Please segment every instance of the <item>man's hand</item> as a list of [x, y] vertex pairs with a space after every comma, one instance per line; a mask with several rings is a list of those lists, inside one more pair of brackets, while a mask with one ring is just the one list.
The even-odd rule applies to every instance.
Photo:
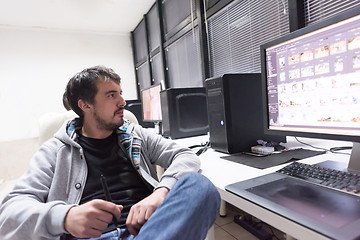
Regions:
[[126, 221], [126, 224], [129, 231], [132, 235], [136, 236], [140, 230], [140, 229], [155, 211], [161, 203], [162, 203], [169, 191], [167, 188], [158, 188], [150, 195], [131, 207], [129, 214]]
[[101, 237], [102, 231], [106, 229], [108, 225], [112, 221], [113, 215], [119, 220], [123, 206], [119, 205], [103, 200], [97, 199], [98, 200], [93, 200], [81, 205], [72, 207], [67, 214], [65, 218], [65, 229], [73, 236], [79, 238], [90, 238]]

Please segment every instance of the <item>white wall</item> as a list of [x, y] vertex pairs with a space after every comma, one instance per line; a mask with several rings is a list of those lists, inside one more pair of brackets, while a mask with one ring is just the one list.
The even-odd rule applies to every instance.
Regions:
[[50, 31], [46, 30], [15, 29], [5, 28], [0, 30], [0, 108], [1, 112], [0, 123], [0, 141], [8, 141], [18, 139], [38, 137], [38, 127], [37, 122], [40, 115], [49, 112], [60, 112], [65, 110], [62, 104], [62, 95], [69, 79], [76, 73], [87, 67], [98, 65], [104, 65], [112, 68], [122, 77], [122, 86], [125, 99], [136, 99], [136, 85], [131, 46], [130, 35], [104, 35], [93, 33]]

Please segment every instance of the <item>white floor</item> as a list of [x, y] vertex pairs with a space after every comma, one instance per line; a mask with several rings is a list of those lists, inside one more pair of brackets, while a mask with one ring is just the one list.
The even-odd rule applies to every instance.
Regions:
[[215, 239], [218, 240], [235, 240], [239, 239], [254, 240], [259, 239], [244, 229], [233, 221], [234, 217], [237, 213], [235, 209], [229, 210], [230, 206], [227, 206], [227, 215], [226, 217], [222, 217], [218, 216], [215, 223]]

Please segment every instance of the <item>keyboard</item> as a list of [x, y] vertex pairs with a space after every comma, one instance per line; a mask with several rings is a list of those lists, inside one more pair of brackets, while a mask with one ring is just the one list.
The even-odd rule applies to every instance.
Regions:
[[343, 171], [336, 170], [315, 165], [306, 164], [297, 162], [294, 162], [277, 171], [279, 173], [305, 180], [306, 181], [336, 189], [346, 192], [358, 195], [360, 196], [360, 175]]

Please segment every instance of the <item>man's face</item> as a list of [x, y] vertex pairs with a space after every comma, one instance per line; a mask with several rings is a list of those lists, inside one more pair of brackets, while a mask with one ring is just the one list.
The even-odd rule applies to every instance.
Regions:
[[123, 113], [124, 107], [126, 103], [122, 96], [122, 91], [121, 86], [117, 83], [111, 80], [106, 81], [101, 78], [97, 83], [97, 87], [98, 91], [95, 97], [94, 104], [91, 105], [92, 109], [92, 115], [96, 123], [98, 129], [104, 130], [111, 131], [115, 129], [123, 124]]

